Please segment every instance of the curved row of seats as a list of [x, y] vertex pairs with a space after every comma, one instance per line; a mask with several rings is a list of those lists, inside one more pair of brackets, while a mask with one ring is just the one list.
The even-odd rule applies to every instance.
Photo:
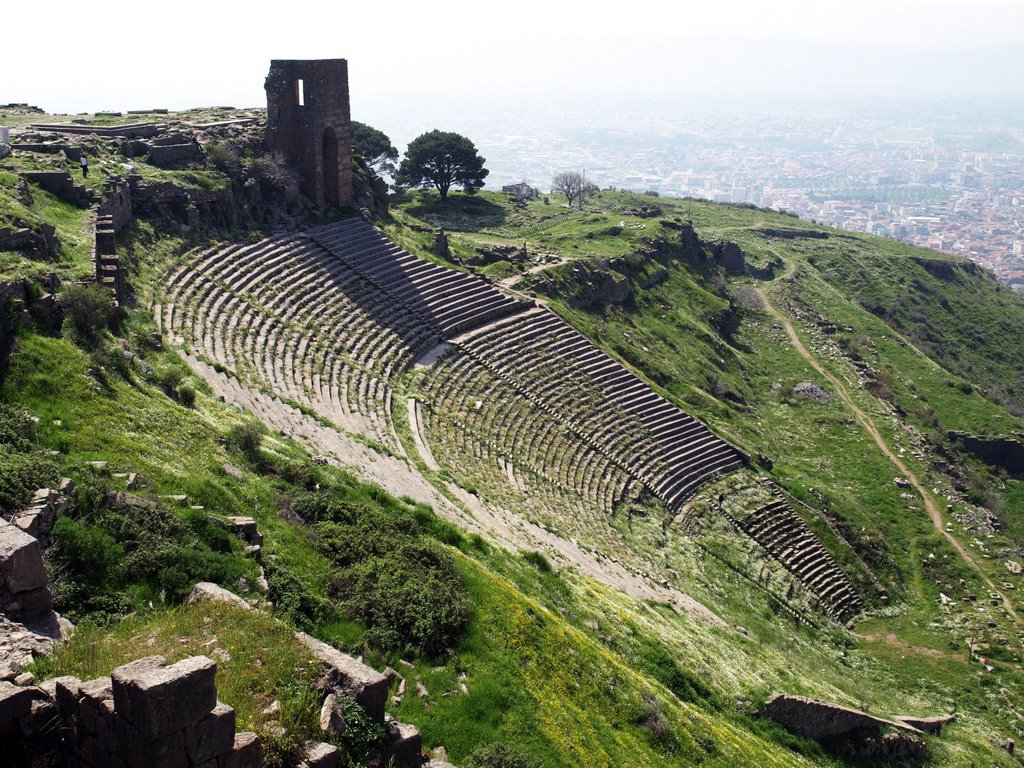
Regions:
[[[470, 356], [453, 353], [439, 359], [424, 383], [434, 428], [430, 430], [432, 450], [456, 466], [478, 457], [497, 468], [513, 484], [524, 471], [582, 499], [603, 516], [610, 516], [624, 495], [630, 480], [629, 474], [601, 452], [594, 449], [545, 412], [537, 409]], [[472, 437], [474, 444], [471, 456], [462, 454], [445, 439], [442, 429], [463, 431]]]
[[530, 303], [515, 299], [476, 276], [450, 269], [416, 257], [390, 242], [381, 232], [359, 220], [350, 220], [310, 230], [306, 233], [372, 284], [440, 329], [443, 336], [448, 337], [498, 318], [523, 311]]
[[438, 338], [437, 333], [407, 310], [384, 297], [355, 272], [306, 237], [272, 237], [247, 246], [229, 245], [197, 252], [167, 275], [160, 318], [165, 331], [218, 363], [310, 408], [344, 429], [367, 434], [392, 447], [399, 447], [390, 416], [391, 390], [387, 383]]
[[861, 609], [861, 600], [855, 589], [840, 567], [818, 538], [782, 498], [778, 497], [746, 516], [738, 525], [748, 535], [760, 544], [818, 597], [827, 613], [841, 621], [847, 621]]
[[590, 445], [615, 458], [672, 509], [678, 509], [689, 495], [716, 475], [737, 469], [745, 461], [740, 451], [712, 434], [704, 425], [660, 396], [638, 377], [595, 346], [574, 328], [547, 310], [538, 309], [508, 317], [454, 339], [454, 343], [533, 402], [535, 406], [563, 420]]

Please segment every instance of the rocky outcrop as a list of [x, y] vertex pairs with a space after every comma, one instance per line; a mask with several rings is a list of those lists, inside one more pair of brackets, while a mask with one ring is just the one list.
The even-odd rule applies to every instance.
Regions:
[[219, 602], [228, 604], [244, 610], [252, 610], [252, 606], [241, 597], [211, 582], [199, 582], [194, 587], [188, 599], [188, 603], [205, 602]]
[[762, 228], [757, 232], [767, 238], [792, 239], [828, 239], [830, 236], [828, 232], [817, 230], [783, 229], [771, 228]]
[[773, 278], [775, 269], [782, 266], [781, 260], [775, 259], [764, 267], [758, 267], [751, 264], [747, 261], [747, 255], [739, 245], [734, 242], [723, 240], [703, 241], [704, 246], [712, 256], [717, 264], [729, 275], [740, 276], [745, 275], [764, 280]]
[[959, 432], [949, 432], [947, 436], [951, 441], [959, 441], [967, 451], [988, 464], [1003, 469], [1012, 474], [1019, 475], [1024, 474], [1024, 442], [1008, 437], [980, 436]]
[[734, 242], [720, 240], [716, 241], [705, 242], [705, 245], [717, 263], [730, 275], [746, 275], [746, 259], [744, 251]]
[[64, 493], [70, 493], [72, 486], [70, 479], [62, 482], [62, 490], [46, 488], [39, 489], [34, 492], [32, 501], [29, 506], [12, 517], [10, 521], [13, 525], [34, 538], [44, 542], [49, 536], [56, 521], [64, 513], [70, 501]]
[[50, 655], [56, 643], [68, 637], [74, 626], [54, 612], [51, 611], [33, 619], [19, 622], [0, 613], [0, 680], [13, 680], [38, 657]]
[[387, 219], [389, 208], [388, 187], [387, 182], [372, 172], [353, 169], [353, 205], [359, 210], [369, 214], [370, 219]]

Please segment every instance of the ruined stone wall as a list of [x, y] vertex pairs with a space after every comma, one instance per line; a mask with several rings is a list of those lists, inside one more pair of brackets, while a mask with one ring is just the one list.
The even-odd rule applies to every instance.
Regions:
[[62, 764], [71, 768], [106, 768], [114, 765], [129, 768], [259, 768], [263, 763], [262, 745], [257, 735], [251, 732], [235, 733], [235, 710], [217, 701], [215, 661], [203, 656], [189, 657], [169, 666], [162, 656], [151, 656], [114, 669], [110, 676], [84, 682], [68, 675], [33, 686], [0, 682], [0, 742], [6, 742], [6, 753], [26, 764]]
[[115, 232], [119, 231], [133, 220], [131, 187], [127, 179], [111, 178], [106, 183], [106, 190], [97, 210], [98, 216], [110, 216]]
[[273, 60], [265, 82], [268, 116], [266, 146], [278, 159], [299, 173], [301, 190], [318, 205], [349, 206], [353, 200], [352, 155], [352, 134], [349, 103], [347, 61], [343, 59], [323, 60]]

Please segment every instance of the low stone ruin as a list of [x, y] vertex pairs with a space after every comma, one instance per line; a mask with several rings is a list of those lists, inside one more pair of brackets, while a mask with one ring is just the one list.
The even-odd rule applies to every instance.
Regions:
[[42, 488], [35, 491], [30, 505], [13, 516], [10, 521], [14, 526], [36, 539], [46, 541], [56, 521], [65, 511], [69, 503], [67, 495], [73, 487], [72, 480], [64, 479], [59, 489]]
[[[39, 541], [31, 532], [47, 536], [57, 516], [62, 512], [68, 500], [60, 493], [47, 488], [36, 492], [32, 505], [8, 521], [0, 519], [0, 681], [16, 680], [21, 670], [31, 664], [36, 656], [50, 654], [54, 644], [68, 633], [72, 626], [52, 610], [53, 603]], [[70, 486], [62, 483], [63, 490]]]
[[53, 601], [47, 582], [47, 577], [38, 540], [11, 523], [0, 519], [0, 611], [15, 620], [33, 620], [53, 610]]
[[838, 755], [856, 759], [895, 761], [919, 761], [929, 757], [928, 747], [921, 738], [922, 730], [912, 723], [926, 724], [929, 731], [937, 733], [943, 723], [952, 721], [952, 716], [936, 718], [901, 718], [890, 720], [870, 715], [862, 711], [815, 699], [776, 693], [764, 704], [759, 714], [779, 723], [792, 732], [819, 742]]
[[70, 173], [64, 170], [46, 171], [25, 171], [21, 173], [24, 178], [38, 184], [45, 190], [53, 194], [63, 201], [85, 208], [92, 202], [92, 195], [86, 187], [75, 183]]
[[391, 679], [388, 675], [378, 672], [360, 661], [305, 633], [299, 631], [295, 636], [324, 667], [319, 686], [326, 694], [324, 705], [321, 711], [321, 726], [327, 734], [331, 732], [333, 699], [343, 696], [356, 702], [374, 719], [385, 724], [388, 735], [382, 756], [387, 764], [409, 768], [419, 768], [422, 764], [422, 738], [415, 726], [395, 721], [385, 710]]
[[905, 715], [894, 716], [894, 720], [905, 724], [927, 733], [940, 734], [943, 726], [956, 720], [956, 716], [951, 714], [927, 717], [903, 716]]
[[162, 656], [151, 656], [114, 669], [110, 676], [84, 682], [68, 675], [32, 687], [0, 682], [0, 743], [9, 742], [1, 752], [30, 760], [49, 756], [51, 764], [59, 760], [73, 768], [105, 768], [116, 765], [125, 768], [261, 768], [263, 760], [262, 745], [257, 735], [251, 732], [235, 733], [235, 710], [217, 701], [214, 661], [204, 656], [189, 657], [169, 666]]
[[330, 691], [353, 700], [365, 709], [370, 716], [379, 722], [384, 721], [389, 682], [387, 677], [354, 658], [303, 632], [295, 634], [296, 639], [310, 651], [316, 659], [324, 665], [323, 687]]

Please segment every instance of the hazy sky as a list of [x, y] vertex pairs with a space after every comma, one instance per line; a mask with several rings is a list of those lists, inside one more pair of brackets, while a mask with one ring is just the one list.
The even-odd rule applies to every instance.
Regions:
[[524, 0], [496, 3], [477, 0], [358, 3], [293, 0], [268, 11], [266, 3], [181, 0], [168, 4], [106, 0], [98, 5], [59, 0], [55, 5], [18, 2], [5, 9], [0, 78], [0, 103], [25, 101], [59, 112], [212, 105], [255, 106], [266, 103], [262, 87], [270, 58], [348, 58], [354, 116], [377, 115], [417, 102], [446, 101], [460, 95], [461, 109], [477, 100], [508, 109], [531, 94], [594, 93], [608, 97], [691, 92], [750, 92], [811, 93], [855, 91], [888, 94], [946, 92], [999, 94], [1024, 93], [1024, 1], [958, 2], [863, 0], [717, 0], [694, 3], [641, 0], [610, 4]]

